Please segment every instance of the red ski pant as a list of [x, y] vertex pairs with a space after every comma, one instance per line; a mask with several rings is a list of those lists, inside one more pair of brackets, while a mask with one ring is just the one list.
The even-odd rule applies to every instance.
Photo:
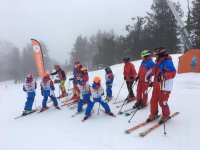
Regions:
[[142, 102], [143, 105], [146, 105], [147, 104], [148, 94], [147, 92], [148, 88], [148, 82], [140, 81], [139, 80], [137, 87], [137, 94], [136, 98], [137, 102]]
[[169, 96], [171, 92], [169, 91], [162, 91], [158, 88], [154, 88], [152, 93], [152, 97], [150, 103], [151, 104], [150, 107], [151, 111], [150, 109], [152, 115], [154, 115], [158, 113], [158, 102], [162, 110], [162, 114], [167, 117], [170, 115], [170, 110], [168, 104], [168, 102]]

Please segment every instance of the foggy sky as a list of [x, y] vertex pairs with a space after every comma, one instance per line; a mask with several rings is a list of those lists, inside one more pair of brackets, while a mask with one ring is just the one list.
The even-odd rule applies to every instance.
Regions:
[[[65, 59], [69, 57], [68, 53], [70, 52], [72, 48], [77, 36], [80, 35], [89, 37], [91, 35], [96, 34], [98, 30], [107, 31], [113, 30], [118, 35], [122, 34], [126, 34], [125, 29], [125, 25], [131, 24], [131, 18], [138, 16], [145, 16], [147, 11], [149, 11], [153, 0], [0, 0], [0, 40], [4, 39], [14, 43], [21, 51], [25, 45], [29, 42], [30, 44], [30, 39], [33, 38], [44, 42], [47, 46], [50, 52], [50, 56], [60, 62], [64, 63]], [[182, 4], [182, 8], [186, 13], [187, 7], [187, 0], [179, 0], [181, 4]], [[177, 2], [178, 0], [172, 0]]]

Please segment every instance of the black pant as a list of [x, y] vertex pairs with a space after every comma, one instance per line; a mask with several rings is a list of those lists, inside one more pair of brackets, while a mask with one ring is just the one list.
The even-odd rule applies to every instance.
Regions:
[[130, 97], [134, 97], [133, 89], [132, 88], [134, 81], [126, 81], [127, 87], [129, 94]]

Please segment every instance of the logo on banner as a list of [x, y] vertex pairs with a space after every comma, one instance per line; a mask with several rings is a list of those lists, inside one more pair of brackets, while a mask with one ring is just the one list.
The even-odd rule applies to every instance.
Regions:
[[39, 45], [35, 45], [34, 47], [33, 45], [33, 50], [37, 53], [41, 52], [40, 51], [40, 49]]

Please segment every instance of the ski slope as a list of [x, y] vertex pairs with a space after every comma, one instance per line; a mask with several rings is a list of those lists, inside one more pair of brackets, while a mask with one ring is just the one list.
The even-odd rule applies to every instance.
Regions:
[[[119, 115], [115, 118], [107, 115], [100, 111], [99, 115], [97, 114], [98, 104], [95, 105], [94, 109], [95, 113], [85, 122], [80, 121], [84, 117], [84, 113], [72, 118], [71, 115], [75, 113], [76, 110], [70, 110], [66, 107], [62, 107], [62, 110], [57, 110], [52, 108], [42, 113], [35, 113], [19, 119], [13, 119], [22, 112], [26, 98], [26, 94], [22, 91], [22, 84], [18, 84], [16, 85], [11, 82], [6, 82], [0, 83], [0, 150], [123, 150], [145, 150], [149, 149], [154, 150], [197, 150], [200, 143], [200, 122], [199, 117], [200, 111], [199, 107], [200, 87], [200, 74], [196, 73], [188, 73], [186, 74], [178, 74], [174, 80], [174, 91], [170, 94], [169, 105], [172, 113], [177, 111], [181, 112], [178, 116], [166, 123], [166, 129], [167, 135], [163, 135], [163, 125], [151, 133], [144, 137], [140, 137], [139, 133], [155, 123], [153, 122], [144, 127], [137, 130], [130, 134], [125, 134], [124, 130], [145, 120], [149, 114], [149, 106], [142, 110], [138, 111], [130, 123], [127, 122], [130, 118], [123, 115]], [[113, 103], [123, 82], [123, 64], [119, 64], [111, 67], [115, 76], [113, 91], [114, 98], [109, 104], [112, 110], [116, 115], [119, 110]], [[102, 83], [105, 83], [104, 77], [105, 75], [104, 70], [100, 70], [89, 73], [91, 83], [94, 76], [98, 76], [102, 77]], [[36, 102], [33, 107], [41, 105], [42, 99], [40, 94], [39, 81], [37, 81], [38, 85], [36, 98]], [[123, 100], [128, 94], [125, 83], [119, 95], [118, 100]], [[178, 59], [179, 55], [173, 55], [173, 61], [177, 69]], [[133, 62], [138, 70], [141, 60]], [[132, 107], [133, 103], [124, 107], [126, 109]], [[58, 95], [58, 84], [56, 86], [56, 95]], [[136, 85], [133, 90], [136, 91]], [[150, 100], [151, 95], [150, 93], [149, 98]]]

